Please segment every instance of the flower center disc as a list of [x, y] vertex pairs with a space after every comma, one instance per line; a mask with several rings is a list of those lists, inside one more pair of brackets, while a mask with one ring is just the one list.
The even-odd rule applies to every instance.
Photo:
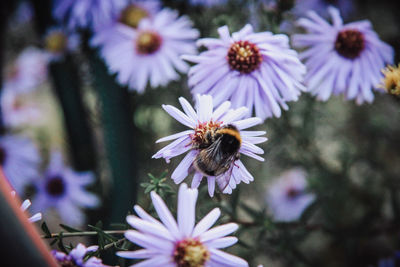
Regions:
[[151, 54], [157, 51], [160, 47], [162, 43], [162, 39], [160, 35], [154, 32], [148, 31], [144, 31], [140, 33], [139, 34], [136, 41], [136, 48], [138, 53], [141, 54]]
[[47, 181], [46, 187], [46, 191], [52, 196], [61, 196], [65, 191], [65, 184], [62, 178], [63, 177], [56, 176], [51, 178]]
[[206, 122], [198, 124], [195, 129], [195, 133], [191, 135], [192, 143], [193, 144], [195, 148], [197, 148], [202, 145], [202, 144], [207, 143], [207, 133], [215, 131], [215, 130], [221, 126], [222, 122], [215, 121], [208, 121], [210, 122]]
[[383, 84], [381, 87], [387, 91], [388, 93], [396, 95], [400, 95], [400, 65], [397, 67], [389, 66], [384, 70], [382, 71], [384, 75]]
[[139, 24], [142, 19], [148, 17], [149, 15], [147, 11], [135, 5], [130, 5], [124, 9], [121, 14], [120, 19], [119, 21], [122, 23], [134, 28], [137, 28]]
[[55, 33], [51, 33], [46, 37], [45, 42], [45, 46], [47, 50], [53, 53], [60, 53], [66, 50], [67, 44], [67, 39], [66, 35], [60, 32], [53, 32]]
[[302, 191], [295, 188], [289, 188], [287, 191], [287, 195], [290, 199], [294, 199], [298, 197], [298, 196], [302, 194]]
[[261, 63], [263, 58], [259, 51], [258, 47], [254, 44], [250, 42], [246, 41], [239, 41], [232, 44], [228, 51], [227, 58], [229, 64], [231, 68], [240, 72], [248, 74], [257, 69]]
[[189, 238], [184, 240], [177, 243], [174, 253], [173, 257], [175, 262], [176, 262], [178, 267], [204, 267], [206, 263], [210, 258], [210, 254], [206, 247], [199, 241], [195, 239]]
[[353, 59], [357, 58], [365, 48], [365, 40], [363, 35], [360, 31], [356, 30], [350, 30], [352, 29], [348, 30], [345, 30], [338, 33], [335, 43], [335, 50], [342, 56], [346, 58]]

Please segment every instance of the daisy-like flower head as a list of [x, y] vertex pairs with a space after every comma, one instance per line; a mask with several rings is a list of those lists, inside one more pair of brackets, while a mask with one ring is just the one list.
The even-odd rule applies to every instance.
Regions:
[[308, 18], [302, 18], [297, 23], [309, 32], [305, 34], [297, 34], [293, 36], [293, 44], [297, 47], [307, 49], [300, 53], [300, 58], [305, 61], [308, 71], [305, 80], [309, 90], [320, 100], [325, 101], [329, 98], [331, 94], [344, 94], [349, 101], [355, 99], [359, 105], [365, 101], [372, 102], [374, 98], [372, 88], [378, 85], [382, 76], [381, 69], [388, 63], [392, 63], [393, 59], [393, 49], [388, 45], [380, 40], [377, 35], [373, 30], [369, 21], [362, 21], [344, 24], [338, 10], [330, 6], [329, 11], [331, 15], [333, 24], [330, 24], [312, 11], [308, 13]]
[[164, 158], [168, 163], [171, 158], [182, 154], [188, 151], [188, 153], [174, 171], [171, 176], [175, 183], [180, 183], [188, 176], [190, 172], [194, 171], [192, 183], [192, 187], [198, 187], [203, 177], [207, 176], [209, 195], [213, 196], [216, 182], [223, 193], [231, 193], [234, 188], [242, 181], [248, 183], [254, 180], [253, 176], [249, 173], [239, 158], [240, 154], [246, 155], [261, 161], [265, 160], [256, 154], [264, 154], [263, 150], [255, 145], [266, 141], [268, 139], [260, 136], [266, 133], [263, 131], [244, 131], [242, 130], [261, 123], [262, 119], [255, 117], [242, 119], [248, 115], [248, 110], [245, 106], [237, 109], [230, 109], [231, 104], [228, 100], [214, 110], [213, 99], [210, 95], [197, 95], [197, 107], [196, 112], [186, 99], [180, 96], [179, 100], [185, 113], [172, 106], [168, 105], [163, 105], [164, 110], [178, 121], [191, 129], [159, 139], [157, 142], [176, 140], [156, 153], [152, 158]]
[[53, 249], [52, 253], [55, 259], [59, 262], [61, 266], [76, 267], [98, 267], [109, 266], [102, 264], [102, 260], [93, 256], [85, 260], [85, 255], [98, 249], [98, 246], [94, 246], [86, 247], [83, 244], [79, 243], [75, 248], [71, 250], [67, 256], [65, 253], [54, 250]]
[[281, 107], [288, 110], [287, 101], [296, 101], [304, 88], [301, 83], [305, 72], [305, 67], [297, 57], [297, 53], [289, 48], [289, 40], [287, 36], [282, 34], [275, 35], [269, 32], [254, 33], [252, 26], [246, 25], [243, 29], [230, 35], [227, 25], [218, 29], [220, 39], [208, 38], [198, 40], [198, 45], [205, 45], [209, 49], [196, 56], [186, 56], [182, 58], [197, 64], [189, 70], [189, 85], [192, 89], [192, 94], [209, 94], [213, 96], [215, 105], [219, 105], [224, 101], [229, 99], [235, 108], [246, 106], [251, 112], [254, 106], [256, 116], [263, 119], [273, 116], [279, 117], [281, 113]]
[[69, 33], [63, 29], [59, 27], [55, 27], [50, 29], [49, 29], [44, 38], [44, 46], [49, 56], [50, 60], [55, 61], [62, 60], [64, 56], [67, 52], [71, 52], [77, 49], [79, 45], [80, 41], [78, 34]]
[[22, 98], [20, 94], [9, 88], [4, 88], [1, 94], [1, 107], [3, 115], [3, 121], [5, 126], [10, 127], [18, 127], [25, 124], [34, 124], [40, 122], [41, 118], [41, 112], [40, 108], [36, 105], [28, 102]]
[[[24, 212], [30, 207], [32, 203], [31, 202], [29, 199], [27, 199], [23, 201], [20, 208]], [[40, 220], [42, 219], [42, 215], [39, 211], [38, 213], [36, 213], [30, 217], [29, 216], [29, 221], [31, 222], [35, 222]], [[12, 191], [11, 194], [14, 198], [16, 196], [16, 192], [14, 191]]]
[[125, 258], [136, 259], [147, 259], [136, 266], [168, 267], [196, 267], [233, 266], [237, 267], [244, 266], [248, 266], [247, 262], [240, 258], [229, 254], [218, 249], [229, 247], [237, 242], [237, 237], [225, 236], [237, 230], [238, 224], [230, 223], [210, 229], [220, 216], [220, 211], [217, 207], [210, 212], [195, 226], [195, 209], [198, 193], [197, 189], [188, 189], [186, 184], [182, 184], [179, 189], [177, 213], [177, 222], [173, 217], [163, 200], [155, 192], [151, 192], [151, 196], [154, 207], [161, 221], [157, 220], [144, 211], [141, 207], [136, 205], [134, 209], [139, 217], [131, 215], [127, 217], [127, 222], [137, 230], [129, 230], [125, 233], [125, 237], [132, 242], [144, 248], [136, 251], [122, 252], [117, 252], [117, 255]]
[[6, 177], [12, 186], [19, 195], [23, 195], [25, 187], [26, 186], [39, 176], [39, 172], [40, 156], [36, 146], [30, 139], [23, 137], [10, 135], [0, 136], [0, 164]]
[[44, 51], [40, 49], [33, 47], [28, 47], [23, 50], [19, 55], [11, 67], [6, 72], [5, 82], [4, 85], [4, 89], [8, 89], [20, 93], [26, 93], [31, 91], [44, 82], [47, 78], [47, 66], [49, 59], [48, 54]]
[[271, 184], [267, 192], [266, 201], [272, 213], [273, 217], [276, 221], [283, 221], [287, 222], [297, 220], [303, 212], [315, 199], [314, 195], [306, 192], [307, 186], [306, 173], [300, 169], [294, 169], [284, 173]]
[[65, 22], [69, 30], [75, 30], [79, 28], [88, 28], [95, 30], [110, 24], [121, 9], [123, 7], [127, 4], [128, 0], [54, 0], [54, 6], [53, 11], [54, 17], [60, 21]]
[[121, 23], [117, 23], [113, 26], [97, 33], [92, 40], [91, 45], [100, 46], [102, 56], [109, 67], [110, 72], [117, 73], [117, 79], [120, 84], [128, 85], [131, 90], [135, 90], [139, 92], [143, 92], [148, 82], [150, 82], [151, 87], [164, 86], [173, 80], [177, 80], [179, 76], [176, 70], [180, 72], [186, 72], [189, 67], [180, 57], [183, 54], [193, 54], [196, 50], [194, 41], [199, 35], [198, 31], [192, 28], [192, 22], [185, 16], [178, 17], [178, 12], [167, 9], [163, 9], [158, 13], [151, 20], [147, 18], [142, 19], [136, 29]]
[[380, 83], [380, 88], [384, 89], [385, 90], [390, 94], [396, 95], [400, 95], [400, 63], [397, 67], [393, 66], [389, 66], [383, 70], [381, 71], [384, 75], [384, 77], [381, 84]]
[[75, 225], [82, 225], [84, 221], [84, 215], [80, 208], [95, 208], [99, 206], [100, 201], [96, 195], [87, 191], [85, 187], [94, 182], [95, 178], [91, 172], [79, 173], [75, 172], [71, 169], [64, 165], [61, 154], [57, 152], [53, 152], [49, 166], [45, 174], [44, 179], [37, 181], [36, 186], [37, 192], [33, 204], [34, 210], [39, 210], [45, 212], [52, 208], [57, 210], [62, 220], [68, 224]]

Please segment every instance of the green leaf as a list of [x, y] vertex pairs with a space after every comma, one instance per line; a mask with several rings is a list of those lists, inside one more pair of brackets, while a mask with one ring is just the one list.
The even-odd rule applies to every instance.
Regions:
[[51, 233], [46, 223], [47, 222], [43, 222], [41, 225], [41, 228], [44, 233], [45, 233], [46, 237], [51, 237]]
[[59, 224], [60, 228], [61, 227], [68, 232], [82, 232], [82, 231], [71, 227], [63, 224]]

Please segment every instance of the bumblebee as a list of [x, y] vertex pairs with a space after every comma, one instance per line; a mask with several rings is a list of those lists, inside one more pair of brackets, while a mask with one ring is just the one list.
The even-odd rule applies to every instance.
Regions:
[[[233, 125], [229, 124], [224, 126], [208, 130], [205, 134], [202, 142], [197, 145], [197, 147], [200, 151], [194, 161], [193, 165], [196, 170], [208, 176], [218, 176], [232, 169], [234, 161], [238, 159], [240, 155], [239, 151], [242, 141], [239, 130]], [[229, 180], [227, 181], [218, 181], [218, 184], [228, 184]]]

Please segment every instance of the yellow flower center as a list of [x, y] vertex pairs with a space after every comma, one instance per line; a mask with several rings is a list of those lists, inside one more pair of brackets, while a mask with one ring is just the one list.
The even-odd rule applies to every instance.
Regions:
[[134, 28], [137, 28], [139, 24], [142, 19], [148, 17], [149, 15], [147, 11], [137, 6], [132, 4], [125, 8], [122, 12], [120, 18], [120, 22]]
[[238, 71], [242, 73], [250, 73], [258, 68], [261, 63], [263, 59], [258, 47], [254, 44], [250, 42], [246, 41], [239, 41], [232, 44], [228, 51], [227, 58], [229, 64], [231, 68]]
[[160, 47], [162, 43], [162, 39], [160, 35], [154, 32], [150, 31], [144, 31], [140, 33], [139, 34], [136, 41], [136, 48], [138, 53], [141, 54], [151, 54], [157, 51]]
[[51, 32], [45, 39], [45, 48], [49, 51], [53, 53], [60, 53], [65, 51], [67, 46], [67, 37], [64, 33], [60, 32]]
[[396, 95], [400, 95], [400, 63], [397, 67], [393, 66], [389, 66], [383, 70], [382, 71], [383, 75], [384, 73], [384, 78], [380, 87], [384, 89], [390, 94]]
[[177, 243], [174, 253], [174, 260], [177, 264], [178, 267], [204, 267], [206, 263], [210, 258], [210, 254], [206, 247], [197, 239], [188, 238], [184, 240]]

